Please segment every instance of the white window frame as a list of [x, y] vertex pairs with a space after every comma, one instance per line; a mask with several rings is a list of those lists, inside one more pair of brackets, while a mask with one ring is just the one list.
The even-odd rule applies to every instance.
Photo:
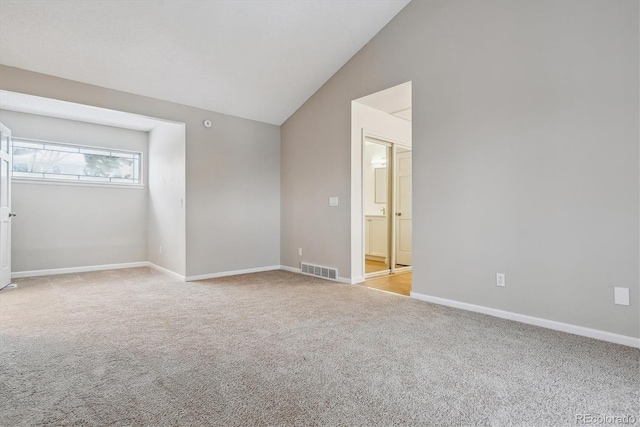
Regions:
[[[144, 177], [144, 153], [140, 151], [76, 144], [56, 141], [52, 141], [18, 137], [13, 137], [12, 140], [11, 152], [13, 157], [13, 147], [16, 142], [24, 142], [34, 144], [38, 144], [63, 147], [69, 149], [77, 149], [80, 154], [96, 154], [109, 156], [113, 153], [137, 156], [138, 160], [138, 182], [111, 181], [111, 177], [108, 181], [104, 179], [93, 179], [89, 176], [83, 175], [77, 175], [78, 179], [58, 179], [50, 177], [46, 177], [44, 173], [42, 177], [32, 177], [18, 176], [14, 175], [19, 172], [12, 170], [12, 182], [23, 183], [51, 184], [60, 185], [110, 187], [135, 188], [144, 188], [145, 184]], [[95, 151], [93, 153], [83, 153], [79, 150]]]

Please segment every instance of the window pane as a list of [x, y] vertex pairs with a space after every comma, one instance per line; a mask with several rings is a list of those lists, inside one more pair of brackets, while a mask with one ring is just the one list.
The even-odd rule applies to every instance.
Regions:
[[133, 177], [132, 177], [136, 182], [139, 181], [139, 176], [140, 166], [139, 155], [133, 163]]
[[13, 154], [13, 167], [14, 177], [63, 180], [86, 181], [127, 184], [140, 184], [139, 174], [141, 154], [135, 153], [53, 143], [42, 144], [32, 141], [14, 139]]
[[132, 153], [127, 153], [111, 152], [111, 156], [115, 157], [132, 159], [134, 158], [134, 154]]
[[48, 151], [52, 151], [73, 152], [79, 152], [79, 149], [76, 147], [71, 147], [59, 145], [56, 145], [46, 144], [43, 148]]
[[110, 153], [104, 150], [88, 149], [82, 148], [78, 151], [83, 154], [88, 154], [107, 155]]
[[27, 141], [17, 140], [14, 137], [14, 148], [17, 144], [18, 145], [25, 148], [35, 148], [42, 149], [44, 148], [44, 144], [40, 143]]

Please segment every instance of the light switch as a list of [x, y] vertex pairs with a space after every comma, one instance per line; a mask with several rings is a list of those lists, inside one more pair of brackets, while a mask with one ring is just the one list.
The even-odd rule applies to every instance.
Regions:
[[614, 303], [618, 305], [624, 305], [629, 306], [630, 297], [629, 296], [629, 288], [615, 287], [614, 288]]
[[333, 207], [338, 206], [339, 202], [339, 198], [336, 196], [331, 196], [333, 197], [329, 197], [329, 206]]

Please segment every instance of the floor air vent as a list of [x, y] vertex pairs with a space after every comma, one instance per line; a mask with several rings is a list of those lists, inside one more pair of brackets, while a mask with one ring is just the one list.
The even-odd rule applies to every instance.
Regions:
[[304, 274], [315, 276], [331, 280], [337, 281], [338, 274], [337, 269], [326, 267], [314, 265], [306, 263], [301, 263], [301, 273]]

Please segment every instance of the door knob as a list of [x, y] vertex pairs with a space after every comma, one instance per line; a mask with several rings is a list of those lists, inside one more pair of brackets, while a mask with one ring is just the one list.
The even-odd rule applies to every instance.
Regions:
[[9, 214], [9, 218], [17, 216], [18, 215], [14, 212], [10, 212]]
[[401, 216], [402, 215], [399, 211], [398, 213], [397, 211], [396, 216]]

